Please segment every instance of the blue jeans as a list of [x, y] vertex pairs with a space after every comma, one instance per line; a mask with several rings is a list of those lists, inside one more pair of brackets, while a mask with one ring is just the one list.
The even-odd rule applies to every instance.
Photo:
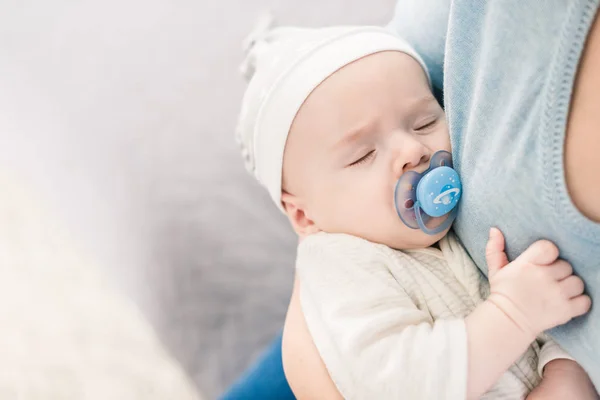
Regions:
[[288, 384], [283, 370], [281, 349], [282, 341], [282, 334], [279, 334], [259, 358], [233, 385], [219, 400], [252, 400], [257, 399], [264, 400], [294, 400], [295, 398]]

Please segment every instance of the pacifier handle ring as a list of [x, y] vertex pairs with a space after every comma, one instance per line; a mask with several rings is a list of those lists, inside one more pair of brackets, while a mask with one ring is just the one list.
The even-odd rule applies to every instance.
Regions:
[[420, 229], [427, 234], [434, 235], [443, 231], [450, 227], [456, 218], [458, 209], [458, 205], [453, 209], [447, 219], [439, 226], [433, 229], [427, 228], [423, 222], [421, 214], [421, 210], [419, 202], [417, 201], [414, 206], [415, 208], [415, 213], [416, 219]]

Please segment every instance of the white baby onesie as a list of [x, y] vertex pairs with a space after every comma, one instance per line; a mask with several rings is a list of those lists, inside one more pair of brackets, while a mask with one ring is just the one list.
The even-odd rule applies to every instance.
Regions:
[[[434, 248], [400, 251], [350, 235], [320, 233], [307, 237], [298, 247], [297, 264], [302, 309], [315, 344], [337, 388], [346, 399], [411, 399], [445, 399], [454, 400], [466, 398], [467, 372], [467, 340], [464, 320], [489, 294], [489, 285], [452, 232], [439, 242], [440, 249]], [[522, 399], [541, 381], [540, 373], [547, 362], [557, 358], [571, 358], [555, 343], [544, 335], [534, 342], [522, 356], [482, 399]]]

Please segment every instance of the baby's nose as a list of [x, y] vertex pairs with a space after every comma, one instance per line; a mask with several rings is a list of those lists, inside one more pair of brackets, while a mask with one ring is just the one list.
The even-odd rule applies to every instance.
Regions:
[[423, 170], [427, 169], [425, 164], [426, 164], [430, 158], [428, 154], [415, 154], [405, 160], [405, 162], [402, 167], [402, 173], [411, 170], [419, 169], [418, 173], [419, 172], [423, 172], [418, 168], [423, 165]]
[[428, 167], [428, 163], [430, 159], [430, 153], [427, 148], [419, 143], [418, 145], [413, 144], [412, 146], [408, 145], [398, 152], [395, 162], [394, 169], [395, 174], [399, 177], [399, 176], [408, 171], [414, 170], [418, 172], [424, 172]]

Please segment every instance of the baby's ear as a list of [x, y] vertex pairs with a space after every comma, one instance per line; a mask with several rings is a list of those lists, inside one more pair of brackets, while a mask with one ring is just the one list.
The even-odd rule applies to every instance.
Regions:
[[281, 198], [284, 210], [295, 232], [302, 238], [312, 234], [320, 232], [320, 230], [313, 221], [307, 214], [304, 202], [298, 197], [283, 191]]

